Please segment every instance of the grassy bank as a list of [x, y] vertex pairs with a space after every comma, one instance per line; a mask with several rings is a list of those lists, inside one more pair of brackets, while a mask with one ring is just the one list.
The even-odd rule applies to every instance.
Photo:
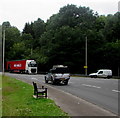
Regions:
[[3, 96], [2, 111], [2, 115], [5, 116], [67, 116], [67, 114], [62, 111], [59, 107], [55, 105], [54, 101], [53, 101], [49, 99], [44, 98], [36, 99], [32, 97], [33, 93], [33, 86], [10, 77], [3, 76], [2, 86], [3, 88]]
[[2, 75], [0, 75], [0, 118], [2, 115]]

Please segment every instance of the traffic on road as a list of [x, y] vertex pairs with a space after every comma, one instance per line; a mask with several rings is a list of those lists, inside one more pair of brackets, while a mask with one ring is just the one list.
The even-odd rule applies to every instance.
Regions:
[[44, 75], [39, 75], [41, 74], [34, 75], [22, 74], [18, 74], [4, 73], [8, 76], [10, 76], [19, 79], [23, 81], [27, 81], [31, 80], [32, 81], [36, 81], [40, 83], [45, 84], [48, 86], [51, 86], [64, 92], [69, 93], [75, 96], [83, 99], [89, 102], [99, 106], [104, 109], [108, 110], [113, 113], [118, 114], [118, 96], [120, 93], [120, 91], [118, 89], [118, 79], [108, 79], [98, 78], [80, 77], [71, 77], [70, 81], [69, 79], [69, 84], [67, 86], [63, 84], [54, 85], [50, 83], [45, 83], [44, 77], [46, 76]]

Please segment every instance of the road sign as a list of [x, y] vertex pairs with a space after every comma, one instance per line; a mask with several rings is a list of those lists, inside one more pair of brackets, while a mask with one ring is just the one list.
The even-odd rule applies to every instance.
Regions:
[[88, 68], [88, 66], [84, 66], [84, 68]]

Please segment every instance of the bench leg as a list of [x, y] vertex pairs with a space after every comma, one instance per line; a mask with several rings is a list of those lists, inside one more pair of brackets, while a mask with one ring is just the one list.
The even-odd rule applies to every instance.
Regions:
[[38, 92], [36, 95], [38, 99]]
[[47, 88], [45, 88], [45, 96], [47, 99]]

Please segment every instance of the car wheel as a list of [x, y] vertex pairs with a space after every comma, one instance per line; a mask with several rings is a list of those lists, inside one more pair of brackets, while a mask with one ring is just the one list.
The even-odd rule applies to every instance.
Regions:
[[68, 80], [66, 80], [65, 82], [64, 80], [64, 85], [68, 85]]
[[95, 78], [97, 78], [97, 75], [92, 76]]
[[107, 76], [108, 79], [113, 78], [111, 76]]
[[53, 86], [54, 85], [56, 84], [56, 81], [52, 79], [51, 81]]

